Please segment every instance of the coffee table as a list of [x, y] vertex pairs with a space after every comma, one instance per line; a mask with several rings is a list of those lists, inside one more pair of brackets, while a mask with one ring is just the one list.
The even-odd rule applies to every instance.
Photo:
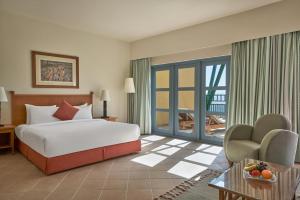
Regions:
[[243, 176], [243, 171], [244, 167], [247, 163], [252, 162], [258, 163], [259, 161], [251, 159], [247, 159], [245, 160], [233, 165], [233, 166], [218, 177], [210, 181], [208, 185], [215, 188], [219, 189], [219, 200], [235, 200], [239, 199], [246, 200], [290, 200], [294, 199], [295, 192], [297, 187], [300, 180], [300, 168], [282, 166], [277, 164], [265, 162], [268, 164], [268, 168], [277, 176], [277, 181], [273, 183], [255, 180], [245, 179]]

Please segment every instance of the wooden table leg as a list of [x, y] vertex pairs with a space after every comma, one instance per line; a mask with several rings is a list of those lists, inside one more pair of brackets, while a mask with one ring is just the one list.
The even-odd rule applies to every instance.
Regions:
[[219, 190], [219, 200], [225, 200], [225, 191], [221, 190]]
[[14, 155], [14, 131], [11, 131], [10, 136], [10, 143], [11, 147], [11, 151]]

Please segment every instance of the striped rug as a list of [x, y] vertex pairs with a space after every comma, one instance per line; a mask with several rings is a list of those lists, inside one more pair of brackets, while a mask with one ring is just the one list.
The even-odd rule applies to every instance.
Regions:
[[202, 172], [195, 178], [185, 181], [164, 194], [163, 194], [158, 197], [154, 199], [157, 200], [208, 200], [214, 200], [218, 199], [218, 190], [208, 186], [208, 182], [212, 179], [222, 174], [222, 172], [217, 171], [209, 169], [206, 170]]

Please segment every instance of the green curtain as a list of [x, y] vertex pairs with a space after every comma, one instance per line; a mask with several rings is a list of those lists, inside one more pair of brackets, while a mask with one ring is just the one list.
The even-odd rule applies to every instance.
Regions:
[[[293, 131], [300, 133], [300, 31], [288, 33], [251, 40], [239, 42], [232, 44], [232, 52], [230, 72], [230, 83], [228, 117], [228, 126], [241, 123], [253, 125], [256, 119], [265, 114], [272, 113], [279, 113], [284, 115], [291, 120]], [[300, 162], [300, 149], [298, 144], [296, 161]]]
[[149, 57], [144, 59], [132, 60], [130, 68], [130, 76], [133, 77], [136, 91], [134, 94], [128, 94], [128, 122], [137, 124], [140, 126], [141, 134], [151, 134], [151, 61]]

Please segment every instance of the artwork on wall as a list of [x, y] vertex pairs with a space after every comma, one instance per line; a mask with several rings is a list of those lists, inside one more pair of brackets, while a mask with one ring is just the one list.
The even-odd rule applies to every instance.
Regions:
[[34, 88], [79, 88], [79, 57], [66, 55], [57, 54], [41, 52], [35, 51], [31, 51], [32, 61], [32, 84]]

